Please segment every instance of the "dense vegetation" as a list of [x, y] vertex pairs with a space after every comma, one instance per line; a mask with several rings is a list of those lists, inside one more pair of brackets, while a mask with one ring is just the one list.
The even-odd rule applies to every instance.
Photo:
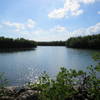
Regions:
[[94, 57], [94, 59], [98, 61], [98, 64], [95, 66], [91, 66], [87, 67], [88, 71], [86, 72], [85, 72], [81, 70], [78, 71], [73, 69], [69, 69], [69, 70], [63, 67], [62, 67], [60, 71], [57, 75], [55, 79], [51, 79], [49, 75], [45, 72], [40, 76], [36, 83], [30, 84], [29, 85], [30, 87], [39, 91], [38, 95], [39, 99], [37, 100], [100, 100], [100, 77], [97, 77], [98, 73], [97, 75], [98, 71], [100, 74], [100, 55], [96, 54]]
[[22, 38], [15, 39], [0, 37], [0, 50], [5, 49], [16, 49], [31, 48], [38, 46], [36, 45], [43, 46], [65, 46], [73, 48], [81, 48], [85, 49], [83, 48], [92, 49], [100, 49], [100, 34], [96, 35], [95, 35], [80, 37], [74, 37], [70, 38], [66, 41], [58, 41], [44, 42], [36, 42], [31, 40], [27, 40]]
[[38, 42], [38, 45], [41, 46], [65, 46], [65, 41], [54, 41], [50, 42]]
[[100, 34], [96, 35], [95, 35], [80, 37], [74, 37], [70, 38], [66, 41], [66, 45], [67, 47], [78, 48], [83, 48], [96, 49], [100, 49]]
[[17, 49], [30, 48], [36, 47], [36, 42], [35, 41], [27, 40], [22, 38], [18, 39], [20, 38], [16, 39], [8, 38], [0, 37], [0, 50], [5, 49]]
[[78, 37], [74, 37], [70, 38], [66, 41], [58, 41], [44, 42], [38, 42], [36, 43], [40, 46], [65, 46], [73, 48], [81, 48], [85, 49], [83, 48], [92, 49], [100, 49], [100, 34], [96, 34], [98, 35], [85, 36], [81, 37], [82, 36]]

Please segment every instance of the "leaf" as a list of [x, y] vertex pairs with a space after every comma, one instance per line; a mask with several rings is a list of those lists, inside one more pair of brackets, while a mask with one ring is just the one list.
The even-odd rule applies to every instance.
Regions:
[[96, 71], [100, 72], [100, 64], [98, 64], [95, 68]]

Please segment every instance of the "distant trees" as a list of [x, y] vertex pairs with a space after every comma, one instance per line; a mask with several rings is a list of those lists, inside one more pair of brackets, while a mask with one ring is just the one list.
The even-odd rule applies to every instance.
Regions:
[[27, 48], [32, 48], [37, 46], [35, 45], [37, 45], [35, 41], [28, 40], [21, 38], [14, 39], [10, 38], [0, 37], [0, 49], [14, 49]]
[[36, 43], [40, 46], [65, 46], [73, 48], [82, 48], [86, 49], [84, 48], [93, 49], [100, 49], [100, 34], [96, 35], [95, 35], [80, 37], [82, 36], [69, 38], [67, 41], [58, 41], [44, 42], [38, 42]]
[[52, 41], [50, 42], [37, 42], [39, 46], [65, 46], [65, 41]]
[[66, 45], [67, 47], [78, 48], [83, 48], [96, 49], [100, 49], [100, 34], [96, 35], [95, 35], [80, 37], [73, 37], [69, 39], [66, 41]]
[[31, 48], [38, 46], [36, 45], [41, 46], [65, 46], [73, 48], [81, 48], [86, 49], [84, 48], [93, 49], [100, 49], [100, 34], [96, 35], [95, 35], [80, 37], [82, 36], [78, 37], [74, 37], [70, 38], [66, 41], [58, 41], [44, 42], [36, 42], [31, 40], [27, 40], [23, 38], [19, 38], [15, 39], [10, 38], [0, 37], [0, 50], [5, 49], [16, 49]]

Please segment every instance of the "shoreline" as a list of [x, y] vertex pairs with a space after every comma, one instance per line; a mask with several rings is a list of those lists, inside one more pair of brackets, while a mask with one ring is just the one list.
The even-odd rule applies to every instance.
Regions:
[[39, 100], [37, 98], [39, 97], [37, 95], [38, 91], [36, 90], [34, 90], [30, 88], [27, 86], [9, 86], [5, 87], [1, 89], [0, 88], [0, 92], [4, 93], [6, 94], [1, 96], [0, 94], [0, 100]]

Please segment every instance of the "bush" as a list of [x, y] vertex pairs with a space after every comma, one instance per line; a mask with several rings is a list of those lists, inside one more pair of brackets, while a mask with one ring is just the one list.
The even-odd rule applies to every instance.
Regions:
[[[91, 100], [100, 100], [100, 79], [98, 76], [97, 78], [97, 73], [100, 72], [100, 65], [98, 64], [95, 66], [91, 66], [87, 67], [88, 72], [84, 72], [81, 70], [78, 71], [73, 69], [69, 69], [69, 70], [63, 67], [61, 68], [59, 73], [57, 74], [56, 79], [51, 79], [47, 73], [45, 72], [40, 76], [38, 80], [35, 84], [31, 84], [29, 85], [31, 88], [39, 90], [39, 97], [40, 99], [38, 100], [86, 100], [84, 99]], [[94, 57], [96, 61], [97, 59], [100, 63], [100, 55], [99, 57], [95, 56]]]

